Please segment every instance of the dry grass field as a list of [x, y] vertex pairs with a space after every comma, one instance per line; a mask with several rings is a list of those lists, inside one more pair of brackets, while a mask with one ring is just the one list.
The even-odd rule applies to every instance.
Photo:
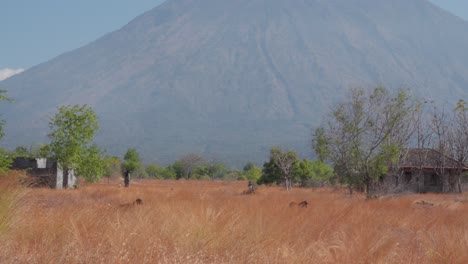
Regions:
[[[117, 183], [107, 184], [84, 185], [75, 190], [26, 189], [15, 184], [11, 176], [0, 176], [0, 263], [468, 263], [468, 195], [442, 195], [432, 194], [389, 197], [366, 201], [362, 195], [349, 196], [344, 192], [327, 189], [294, 189], [288, 192], [278, 187], [260, 187], [255, 195], [241, 195], [247, 186], [246, 182], [150, 181], [133, 182], [129, 189], [119, 188]], [[306, 200], [311, 204], [306, 208], [290, 207], [289, 202]], [[142, 205], [130, 204], [138, 198], [144, 200]]]

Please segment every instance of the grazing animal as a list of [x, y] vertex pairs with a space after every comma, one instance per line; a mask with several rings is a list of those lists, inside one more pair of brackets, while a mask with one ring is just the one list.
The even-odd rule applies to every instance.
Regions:
[[133, 202], [119, 205], [121, 206], [119, 207], [123, 207], [127, 208], [137, 205], [142, 205], [143, 202], [142, 199], [138, 198]]
[[434, 204], [429, 202], [427, 202], [423, 200], [421, 201], [416, 202], [416, 204], [418, 204], [428, 206], [434, 206]]
[[294, 202], [290, 202], [289, 206], [291, 207], [295, 206], [303, 208], [308, 208], [306, 207], [310, 204], [305, 200], [303, 201], [298, 203]]

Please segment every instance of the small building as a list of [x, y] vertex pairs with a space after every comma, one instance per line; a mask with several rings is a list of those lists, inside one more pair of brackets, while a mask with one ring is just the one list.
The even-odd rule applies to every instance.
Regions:
[[438, 192], [442, 193], [451, 192], [456, 192], [462, 189], [462, 183], [463, 175], [468, 172], [468, 167], [462, 164], [450, 157], [436, 150], [426, 148], [422, 149], [416, 148], [411, 148], [403, 151], [404, 153], [401, 157], [393, 177], [385, 176], [385, 182], [388, 190], [392, 191], [407, 191], [419, 193], [432, 192]]
[[33, 186], [40, 187], [48, 187], [56, 189], [71, 188], [75, 186], [76, 182], [76, 178], [73, 170], [70, 170], [66, 173], [60, 168], [56, 162], [50, 159], [44, 158], [15, 158], [10, 168], [14, 170], [23, 170], [32, 178], [32, 182]]

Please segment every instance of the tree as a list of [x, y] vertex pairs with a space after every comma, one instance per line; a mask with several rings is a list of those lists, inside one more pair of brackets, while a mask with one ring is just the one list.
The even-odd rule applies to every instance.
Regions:
[[251, 162], [250, 162], [246, 164], [243, 169], [243, 176], [248, 180], [256, 182], [261, 178], [262, 174], [262, 169], [258, 167], [254, 164]]
[[77, 174], [82, 177], [88, 182], [93, 183], [99, 181], [106, 171], [106, 162], [103, 156], [103, 152], [95, 144], [85, 149], [83, 155], [81, 157], [79, 165], [77, 168]]
[[32, 156], [32, 154], [31, 154], [26, 146], [19, 146], [14, 149], [14, 151], [10, 154], [15, 157], [20, 157], [27, 158]]
[[431, 113], [432, 117], [430, 123], [430, 127], [434, 136], [433, 145], [433, 149], [437, 150], [441, 155], [437, 156], [436, 163], [435, 173], [440, 177], [441, 181], [442, 188], [441, 192], [446, 192], [449, 188], [449, 180], [447, 176], [446, 170], [447, 158], [447, 154], [449, 154], [449, 142], [448, 135], [450, 124], [449, 117], [445, 108], [446, 107], [439, 108], [435, 105]]
[[414, 104], [409, 94], [402, 90], [393, 95], [383, 88], [379, 87], [371, 91], [367, 91], [360, 89], [354, 89], [346, 100], [335, 107], [329, 116], [325, 126], [317, 129], [313, 137], [313, 146], [319, 158], [329, 161], [334, 164], [335, 171], [343, 175], [348, 182], [352, 194], [352, 184], [365, 184], [367, 194], [371, 195], [374, 191], [376, 182], [388, 172], [388, 164], [398, 160], [400, 151], [408, 142], [412, 133], [412, 120], [414, 112]]
[[2, 148], [0, 148], [0, 172], [4, 172], [7, 171], [13, 161], [12, 157], [9, 155], [8, 154], [6, 150]]
[[192, 176], [192, 174], [196, 167], [201, 165], [205, 163], [205, 160], [200, 155], [191, 153], [186, 155], [179, 159], [177, 165], [181, 166], [182, 172], [182, 177], [186, 179], [190, 179]]
[[113, 156], [111, 156], [107, 155], [104, 159], [104, 165], [105, 163], [104, 169], [105, 167], [104, 177], [105, 175], [108, 179], [108, 183], [110, 182], [110, 178], [115, 175], [117, 175], [121, 176], [120, 172], [121, 164], [120, 158]]
[[468, 161], [468, 103], [461, 99], [457, 104], [455, 108], [452, 113], [451, 125], [448, 132], [448, 139], [450, 147], [451, 152], [451, 156], [456, 160], [458, 164], [456, 182], [458, 192], [462, 192], [462, 179], [463, 170], [465, 165]]
[[176, 177], [175, 173], [171, 166], [169, 166], [165, 168], [154, 163], [153, 163], [146, 166], [145, 171], [148, 176], [148, 177], [158, 179], [175, 179]]
[[124, 160], [122, 164], [122, 170], [124, 174], [125, 183], [125, 187], [129, 187], [131, 173], [136, 171], [140, 168], [141, 164], [140, 165], [141, 160], [138, 151], [134, 148], [129, 148], [124, 156]]
[[162, 171], [165, 169], [153, 163], [148, 165], [147, 165], [145, 169], [146, 173], [147, 173], [148, 177], [158, 179], [162, 179]]
[[276, 164], [274, 160], [270, 157], [269, 161], [265, 162], [263, 166], [262, 173], [260, 177], [257, 181], [257, 185], [258, 183], [260, 185], [265, 184], [269, 185], [274, 183], [279, 184], [280, 184], [283, 178], [282, 179], [282, 174], [280, 169], [279, 168]]
[[313, 185], [318, 185], [323, 186], [325, 183], [330, 181], [334, 175], [334, 170], [329, 166], [322, 161], [318, 160], [313, 162], [309, 160], [305, 159], [297, 164], [296, 173], [301, 181], [301, 185], [305, 187], [309, 183]]
[[[92, 142], [95, 132], [99, 129], [97, 117], [94, 111], [86, 105], [76, 105], [74, 106], [61, 106], [58, 111], [50, 121], [49, 124], [51, 131], [48, 136], [51, 140], [50, 147], [53, 157], [64, 171], [64, 177], [67, 178], [69, 170], [80, 171], [88, 171], [85, 169], [79, 167], [84, 165], [83, 160], [88, 153], [89, 155], [89, 144]], [[96, 148], [92, 147], [93, 152]]]
[[288, 190], [292, 188], [292, 181], [296, 164], [298, 161], [297, 154], [293, 151], [284, 151], [278, 147], [273, 147], [270, 151], [270, 160], [275, 164], [277, 168], [280, 172], [285, 184], [286, 189]]

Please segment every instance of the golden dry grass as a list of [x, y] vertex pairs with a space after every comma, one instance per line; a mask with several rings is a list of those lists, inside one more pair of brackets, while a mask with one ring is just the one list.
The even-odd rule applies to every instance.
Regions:
[[[294, 189], [289, 192], [277, 187], [261, 187], [256, 195], [241, 195], [248, 185], [244, 182], [142, 181], [132, 184], [130, 189], [119, 188], [116, 184], [86, 185], [77, 190], [63, 190], [31, 189], [17, 206], [9, 229], [0, 239], [0, 263], [468, 263], [468, 198], [463, 195], [411, 195], [373, 200], [366, 200], [360, 195], [350, 196], [343, 192], [335, 192], [329, 189]], [[307, 199], [310, 204], [308, 208], [288, 207], [291, 201], [297, 202]], [[144, 201], [142, 206], [120, 206], [133, 201], [138, 197]], [[423, 200], [434, 205], [418, 204]]]

